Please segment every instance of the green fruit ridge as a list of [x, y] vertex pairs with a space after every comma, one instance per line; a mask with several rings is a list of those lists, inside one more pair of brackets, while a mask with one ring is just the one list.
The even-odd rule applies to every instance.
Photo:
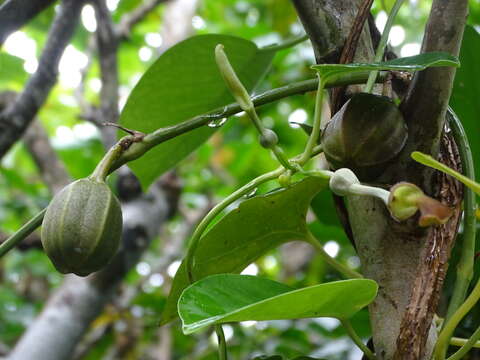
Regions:
[[42, 224], [41, 239], [44, 250], [58, 271], [62, 273], [73, 273], [80, 276], [86, 276], [106, 266], [117, 252], [120, 241], [122, 229], [122, 214], [119, 202], [106, 183], [88, 178], [84, 178], [71, 183], [54, 197], [48, 207]]

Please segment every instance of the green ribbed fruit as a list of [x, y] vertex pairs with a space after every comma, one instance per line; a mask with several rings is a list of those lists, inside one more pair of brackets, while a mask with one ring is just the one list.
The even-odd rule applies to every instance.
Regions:
[[87, 178], [72, 182], [54, 197], [48, 207], [42, 224], [41, 239], [44, 250], [51, 260], [57, 270], [62, 273], [74, 273], [80, 276], [86, 276], [106, 266], [116, 253], [119, 245], [122, 229], [122, 214], [119, 202], [106, 183]]

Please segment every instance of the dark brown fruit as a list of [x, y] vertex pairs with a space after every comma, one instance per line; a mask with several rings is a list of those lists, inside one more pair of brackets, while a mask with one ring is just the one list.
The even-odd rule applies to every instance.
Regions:
[[401, 151], [405, 144], [407, 137], [407, 128], [401, 112], [391, 99], [387, 97], [364, 93], [358, 93], [353, 96], [334, 116], [323, 131], [321, 141], [325, 155], [331, 166], [335, 169], [346, 167], [352, 169], [360, 178], [372, 177], [368, 175], [377, 175], [382, 168], [380, 165], [388, 163]]

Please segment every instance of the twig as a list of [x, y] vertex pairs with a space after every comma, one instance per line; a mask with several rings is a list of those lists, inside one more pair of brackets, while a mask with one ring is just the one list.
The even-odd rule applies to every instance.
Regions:
[[[168, 140], [187, 132], [206, 125], [212, 121], [233, 115], [242, 111], [240, 107], [237, 103], [233, 103], [224, 107], [216, 109], [208, 113], [200, 115], [175, 125], [159, 129], [151, 133], [146, 135], [143, 141], [134, 144], [126, 151], [122, 155], [112, 169], [113, 170], [128, 162], [138, 158], [155, 146]], [[259, 106], [296, 94], [301, 94], [316, 90], [318, 86], [318, 79], [312, 79], [290, 84], [286, 86], [270, 90], [252, 98], [254, 105]], [[351, 75], [327, 84], [326, 88], [344, 85], [364, 83], [368, 78], [368, 72]], [[380, 76], [377, 80], [382, 81], [384, 76]]]
[[[408, 125], [409, 132], [408, 141], [404, 151], [406, 159], [411, 152], [415, 150], [436, 156], [439, 150], [440, 135], [444, 128], [446, 112], [456, 69], [451, 67], [443, 68], [430, 68], [415, 74], [407, 95], [401, 107]], [[468, 10], [468, 0], [451, 1], [435, 0], [433, 2], [427, 26], [425, 32], [422, 48], [422, 53], [434, 51], [443, 51], [458, 57]], [[417, 179], [424, 180], [423, 188], [428, 191], [432, 185], [428, 178], [422, 179], [426, 174], [420, 166], [409, 161], [407, 165], [413, 167], [407, 169], [407, 173], [416, 175]]]
[[350, 322], [351, 321], [339, 319], [341, 322], [347, 333], [352, 340], [362, 351], [368, 359], [372, 360], [376, 360], [376, 357], [369, 348], [365, 345], [361, 339], [355, 331]]
[[9, 35], [20, 28], [49, 6], [55, 2], [55, 0], [6, 0], [0, 7], [0, 47]]
[[[118, 121], [119, 113], [118, 105], [119, 101], [118, 88], [119, 84], [118, 73], [118, 65], [117, 54], [119, 42], [116, 36], [110, 13], [106, 5], [105, 0], [95, 0], [93, 4], [98, 25], [96, 35], [98, 55], [100, 66], [101, 82], [102, 84], [100, 92], [100, 109], [101, 117], [104, 122], [115, 123]], [[107, 148], [113, 145], [116, 140], [116, 130], [112, 128], [102, 128], [102, 135], [104, 144]]]
[[41, 225], [44, 216], [47, 209], [44, 209], [40, 212], [28, 222], [23, 226], [14, 234], [2, 243], [0, 245], [0, 258], [4, 255], [21, 241], [29, 235], [37, 228]]
[[307, 239], [310, 244], [316, 249], [324, 261], [334, 269], [338, 271], [341, 274], [347, 279], [352, 278], [363, 278], [363, 276], [359, 273], [342, 264], [336, 260], [327, 253], [326, 252], [323, 247], [315, 236], [309, 232], [307, 235]]
[[26, 132], [23, 138], [26, 146], [39, 170], [43, 180], [49, 188], [52, 195], [57, 193], [70, 182], [70, 178], [66, 170], [64, 165], [51, 145], [47, 133], [39, 121], [35, 120]]
[[8, 108], [0, 114], [0, 158], [3, 157], [10, 148], [22, 135], [37, 113], [40, 108], [45, 102], [50, 91], [56, 82], [57, 78], [59, 60], [65, 48], [69, 42], [77, 25], [80, 12], [85, 0], [64, 0], [49, 32], [48, 39], [40, 59], [38, 68], [34, 75], [30, 78], [24, 90]]
[[149, 0], [151, 1], [144, 2], [131, 12], [123, 16], [116, 30], [117, 36], [120, 39], [129, 38], [131, 30], [135, 25], [141, 21], [154, 9], [160, 4], [169, 1], [167, 0]]
[[[464, 300], [473, 275], [474, 267], [476, 229], [476, 215], [475, 217], [476, 205], [475, 194], [470, 188], [464, 187], [464, 228], [461, 257], [457, 266], [457, 274], [454, 288], [445, 319], [444, 326]], [[465, 131], [460, 121], [453, 111], [449, 111], [450, 123], [454, 138], [458, 146], [462, 162], [462, 167], [465, 174], [469, 179], [474, 179], [475, 175], [473, 159], [472, 154]]]

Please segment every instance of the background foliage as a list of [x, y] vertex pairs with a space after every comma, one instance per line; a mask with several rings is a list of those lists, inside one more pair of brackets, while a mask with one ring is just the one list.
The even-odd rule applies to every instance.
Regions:
[[[184, 159], [175, 170], [182, 180], [183, 187], [179, 212], [168, 224], [124, 283], [118, 297], [92, 325], [84, 341], [87, 348], [82, 354], [81, 359], [106, 359], [113, 348], [127, 345], [124, 359], [154, 359], [166, 330], [171, 335], [171, 359], [216, 359], [214, 337], [209, 331], [184, 337], [177, 321], [162, 331], [157, 326], [173, 276], [182, 256], [180, 251], [165, 265], [162, 257], [168, 244], [185, 242], [199, 216], [220, 199], [254, 177], [273, 169], [275, 161], [256, 144], [257, 135], [245, 115], [231, 117], [197, 152]], [[84, 84], [86, 98], [93, 103], [99, 102], [99, 63], [89, 61], [88, 42], [93, 15], [87, 11], [60, 65], [60, 80], [38, 116], [73, 179], [89, 175], [104, 152], [98, 131], [93, 124], [81, 120], [76, 90], [80, 84]], [[339, 322], [333, 319], [304, 319], [291, 321], [245, 322], [237, 326], [224, 326], [233, 359], [245, 359], [264, 354], [279, 354], [289, 358], [305, 354], [332, 359], [359, 359], [359, 352], [347, 337]], [[41, 250], [31, 249], [25, 252], [13, 251], [0, 261], [0, 353], [8, 350], [31, 322], [62, 278], [55, 270]], [[300, 34], [302, 30], [290, 0], [202, 0], [192, 21], [195, 34], [221, 33], [245, 38], [263, 46]], [[18, 142], [0, 164], [0, 232], [11, 233], [49, 203], [50, 195], [24, 145]], [[469, 22], [473, 27], [467, 30], [451, 105], [465, 123], [476, 158], [477, 174], [480, 170], [480, 151], [479, 124], [476, 118], [479, 94], [477, 62], [480, 51], [480, 38], [474, 27], [480, 25], [480, 2], [472, 0]], [[315, 285], [320, 282], [341, 279], [304, 243], [292, 243], [272, 251], [248, 267], [244, 273], [264, 275], [296, 287]], [[20, 91], [33, 68], [46, 39], [46, 34], [55, 10], [50, 8], [8, 39], [0, 55], [0, 87]], [[119, 64], [121, 105], [124, 105], [132, 88], [157, 57], [162, 39], [158, 35], [162, 27], [162, 5], [136, 26], [128, 41], [121, 43]], [[314, 96], [307, 94], [293, 97], [262, 107], [259, 113], [265, 124], [276, 131], [289, 156], [300, 152], [306, 139], [305, 133], [294, 122], [308, 122], [313, 116]], [[321, 192], [314, 200], [312, 212], [307, 216], [309, 229], [322, 241], [327, 252], [351, 268], [358, 269], [359, 262], [334, 213], [331, 196]], [[306, 42], [293, 48], [277, 53], [270, 71], [256, 89], [255, 93], [315, 76], [309, 67], [315, 61], [310, 45]], [[430, 1], [411, 0], [400, 12], [391, 36], [391, 43], [399, 55], [417, 54]], [[139, 4], [140, 0], [110, 1], [114, 21]], [[369, 338], [368, 313], [363, 309], [353, 318], [353, 324], [362, 338]], [[377, 25], [381, 28], [387, 18], [384, 9], [389, 9], [393, 0], [375, 1], [374, 10]], [[466, 336], [475, 328], [473, 318], [480, 313], [478, 309], [464, 321], [457, 335]], [[447, 297], [453, 281], [447, 279], [445, 293]], [[271, 190], [271, 186], [258, 189], [263, 192]]]

